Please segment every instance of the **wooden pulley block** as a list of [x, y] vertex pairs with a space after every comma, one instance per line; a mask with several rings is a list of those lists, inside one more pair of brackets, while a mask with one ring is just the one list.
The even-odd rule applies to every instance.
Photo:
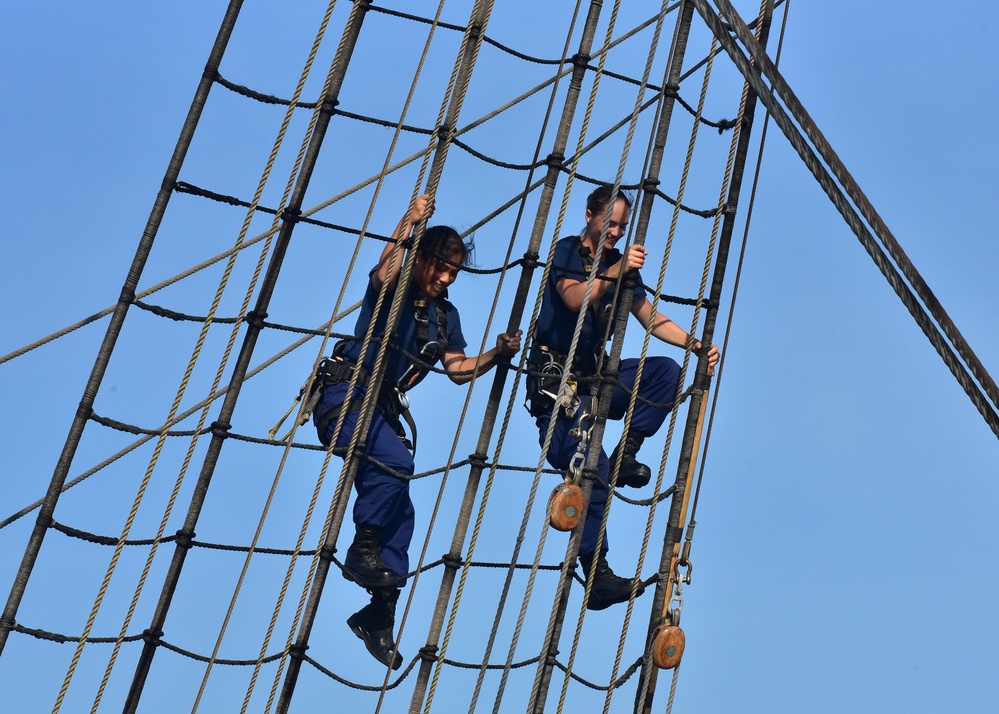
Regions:
[[652, 651], [654, 664], [661, 669], [671, 669], [678, 666], [683, 655], [685, 644], [685, 636], [683, 630], [677, 625], [660, 625], [656, 631]]
[[564, 532], [570, 531], [578, 524], [583, 508], [583, 495], [580, 487], [570, 483], [562, 483], [553, 490], [548, 503], [549, 521], [552, 528]]

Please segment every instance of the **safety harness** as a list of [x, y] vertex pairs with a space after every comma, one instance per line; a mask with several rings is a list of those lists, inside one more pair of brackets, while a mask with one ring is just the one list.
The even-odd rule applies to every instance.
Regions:
[[[551, 413], [555, 405], [562, 376], [566, 369], [567, 355], [544, 345], [538, 345], [532, 348], [528, 361], [529, 373], [526, 381], [527, 397], [525, 405], [531, 415], [536, 417]], [[594, 333], [600, 338], [606, 336], [613, 309], [614, 291], [608, 290], [600, 299], [587, 307], [594, 322]], [[599, 356], [604, 351], [598, 346], [593, 353], [576, 354], [570, 371], [574, 377], [589, 377], [595, 375]], [[568, 238], [575, 246], [583, 265], [585, 276], [589, 275], [594, 262], [593, 256], [577, 234]], [[576, 380], [571, 378], [573, 389]]]
[[[437, 340], [429, 340], [429, 318], [427, 300], [414, 295], [413, 308], [418, 355], [396, 383], [383, 382], [378, 398], [376, 407], [411, 451], [415, 454], [417, 441], [417, 430], [415, 422], [409, 411], [410, 403], [406, 393], [422, 381], [446, 350], [448, 344], [447, 319], [446, 309], [439, 299], [436, 303]], [[312, 389], [317, 402], [321, 396], [321, 390], [336, 384], [349, 382], [355, 371], [359, 371], [356, 386], [366, 388], [370, 380], [370, 373], [363, 365], [344, 357], [342, 353], [349, 341], [341, 339], [334, 347], [332, 355], [321, 360], [318, 366]], [[355, 406], [361, 402], [361, 398], [352, 398], [320, 414], [316, 421], [318, 434], [325, 437], [330, 424], [336, 420], [345, 405]], [[400, 419], [405, 421], [412, 436], [410, 441]], [[389, 348], [399, 348], [394, 338]]]

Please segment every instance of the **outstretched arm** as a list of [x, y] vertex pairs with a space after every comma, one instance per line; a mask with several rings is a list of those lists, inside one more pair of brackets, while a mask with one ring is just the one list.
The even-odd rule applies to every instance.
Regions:
[[443, 361], [443, 366], [452, 382], [459, 384], [469, 383], [473, 377], [489, 371], [496, 364], [500, 357], [511, 357], [520, 351], [522, 330], [518, 330], [514, 335], [502, 334], [498, 336], [496, 347], [489, 350], [477, 356], [467, 357], [463, 350], [452, 350], [446, 352]]
[[[650, 323], [652, 324], [651, 334], [658, 339], [669, 344], [682, 348], [686, 348], [688, 341], [692, 339], [685, 330], [662, 313], [653, 314], [651, 302], [644, 296], [632, 302], [632, 312], [645, 329], [649, 329]], [[708, 364], [711, 368], [719, 361], [720, 354], [716, 345], [711, 345], [708, 352]], [[697, 350], [701, 349], [701, 342], [693, 339], [692, 349]]]
[[388, 242], [383, 250], [376, 269], [372, 275], [372, 283], [375, 290], [380, 290], [383, 284], [388, 283], [390, 289], [394, 288], [400, 274], [404, 256], [401, 249], [401, 245], [409, 236], [414, 228], [421, 220], [430, 218], [434, 212], [434, 199], [428, 193], [417, 197], [409, 214], [401, 219]]

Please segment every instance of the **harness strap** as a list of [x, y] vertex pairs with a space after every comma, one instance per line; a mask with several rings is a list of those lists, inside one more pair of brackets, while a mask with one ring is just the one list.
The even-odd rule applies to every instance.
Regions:
[[[588, 310], [592, 311], [594, 321], [595, 333], [601, 340], [608, 332], [607, 328], [611, 320], [613, 308], [614, 289], [606, 291], [599, 301], [588, 306]], [[583, 244], [580, 236], [574, 235], [569, 238], [574, 242], [583, 264], [587, 278], [593, 266], [594, 259], [588, 247]]]
[[397, 389], [401, 392], [407, 392], [422, 381], [430, 371], [430, 366], [436, 363], [443, 355], [448, 345], [447, 328], [447, 313], [440, 300], [435, 301], [436, 315], [437, 339], [432, 342], [429, 338], [429, 318], [426, 300], [416, 295], [413, 301], [416, 341], [419, 352], [419, 360], [412, 363], [397, 383]]
[[[422, 381], [430, 371], [430, 367], [442, 357], [448, 345], [447, 312], [442, 300], [435, 300], [436, 316], [436, 340], [430, 340], [430, 322], [427, 299], [414, 294], [413, 305], [416, 343], [419, 355], [395, 385], [383, 386], [376, 405], [409, 449], [415, 454], [417, 439], [417, 426], [409, 411], [409, 405], [405, 393]], [[331, 385], [349, 381], [356, 369], [362, 369], [357, 381], [358, 386], [367, 388], [370, 376], [364, 368], [340, 355], [345, 342], [339, 342], [334, 348], [332, 357], [323, 359], [320, 363], [313, 388], [317, 391]], [[316, 429], [324, 437], [331, 421], [337, 419], [342, 404], [318, 416]], [[405, 421], [413, 440], [407, 439], [406, 432], [399, 420], [400, 416]], [[344, 404], [359, 400], [347, 399]]]
[[[376, 406], [409, 450], [416, 454], [417, 430], [416, 424], [409, 411], [408, 399], [394, 387], [384, 385], [378, 397]], [[368, 386], [370, 375], [363, 367], [359, 368], [355, 363], [339, 356], [321, 359], [314, 384], [317, 391], [336, 384], [349, 382], [355, 370], [361, 370], [355, 386], [364, 388]], [[321, 438], [325, 438], [330, 424], [338, 418], [341, 411], [345, 405], [352, 407], [361, 403], [361, 398], [352, 397], [318, 415], [316, 422], [317, 431]], [[407, 437], [406, 432], [399, 420], [400, 416], [406, 422], [412, 435], [412, 441]]]

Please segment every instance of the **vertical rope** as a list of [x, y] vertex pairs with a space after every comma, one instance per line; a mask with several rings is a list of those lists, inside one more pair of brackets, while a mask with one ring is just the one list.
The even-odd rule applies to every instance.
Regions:
[[[531, 709], [538, 714], [543, 710], [553, 670], [554, 660], [561, 634], [568, 597], [593, 486], [592, 478], [584, 478], [582, 486], [583, 504], [579, 522], [572, 532], [568, 541], [563, 567], [547, 630], [531, 695]], [[600, 393], [595, 402], [597, 406], [591, 430], [584, 473], [596, 473], [605, 421], [609, 410], [610, 385], [601, 385]], [[592, 288], [601, 262], [604, 245], [602, 232], [595, 254], [565, 364], [572, 364], [589, 303]], [[651, 64], [647, 64], [646, 71], [630, 123], [625, 148], [614, 180], [611, 205], [616, 201], [616, 195], [619, 190], [643, 92]], [[583, 122], [584, 130], [588, 126], [603, 70], [605, 56], [600, 57]], [[617, 327], [617, 332], [611, 351], [608, 369], [616, 371], [623, 339], [623, 322]], [[616, 1], [608, 25], [606, 36], [609, 44], [615, 25], [620, 4]], [[583, 607], [586, 607], [596, 570], [591, 568], [587, 578], [583, 596]], [[547, 453], [557, 420], [557, 414], [553, 413], [546, 436], [543, 454]], [[564, 392], [569, 373], [566, 369], [560, 384], [560, 394]], [[600, 552], [600, 542], [604, 533], [600, 531], [596, 552]], [[567, 201], [572, 176], [570, 176], [565, 196]], [[579, 141], [581, 146], [585, 136], [581, 133]], [[621, 311], [627, 313], [627, 301]], [[567, 670], [563, 683], [570, 678]], [[617, 282], [620, 286], [622, 275]]]
[[[697, 360], [691, 397], [677, 471], [674, 496], [668, 520], [659, 572], [665, 574], [665, 582], [661, 580], [657, 587], [647, 637], [646, 652], [651, 647], [656, 627], [664, 622], [671, 597], [675, 566], [679, 559], [679, 546], [686, 520], [686, 513], [700, 441], [705, 402], [711, 377], [708, 373], [706, 360], [702, 357]], [[746, 82], [740, 102], [739, 123], [733, 135], [719, 202], [722, 208], [714, 221], [710, 245], [699, 292], [699, 303], [703, 301], [712, 253], [717, 243], [717, 255], [714, 260], [714, 274], [705, 312], [705, 322], [702, 335], [702, 355], [712, 341], [728, 259], [755, 111], [755, 95]], [[658, 674], [647, 657], [642, 669], [636, 709], [650, 712]], [[763, 43], [767, 41], [773, 8], [773, 0], [762, 0], [757, 28]], [[723, 218], [719, 236], [718, 218]], [[728, 198], [723, 200], [727, 186]], [[674, 689], [677, 676], [674, 671]]]
[[[334, 307], [334, 312], [339, 309], [369, 225], [384, 179], [392, 170], [390, 163], [424, 66], [443, 6], [443, 0], [439, 5], [414, 76], [381, 171], [377, 178], [376, 188], [351, 257], [344, 281]], [[334, 434], [326, 453], [296, 544], [296, 553], [301, 549], [329, 468], [333, 445], [337, 443], [347, 413], [345, 409], [339, 416], [334, 427]], [[334, 543], [338, 535], [344, 512], [339, 508], [345, 493], [349, 493], [349, 487], [345, 486], [343, 474], [351, 457], [346, 455], [344, 471], [338, 483], [322, 529], [326, 543]], [[309, 591], [305, 589], [302, 594], [293, 618], [285, 648], [287, 652], [302, 651], [300, 647], [292, 651], [299, 623], [305, 618], [310, 621], [315, 614], [306, 610]], [[317, 551], [317, 557], [313, 559], [306, 579], [307, 583], [311, 582], [322, 565], [319, 555], [327, 562], [333, 550], [324, 546]], [[293, 566], [289, 564], [278, 600], [278, 605], [283, 602], [294, 570]], [[365, 354], [374, 335], [375, 320], [369, 324], [360, 353]], [[268, 710], [272, 704], [281, 675], [280, 666], [276, 674], [268, 702]], [[324, 354], [330, 334], [328, 330], [315, 360], [314, 367]], [[389, 256], [390, 270], [399, 256], [398, 245]], [[356, 383], [356, 374], [347, 390], [352, 392]], [[315, 371], [314, 368], [306, 388], [310, 390]], [[378, 300], [384, 300], [385, 289], [384, 285]], [[266, 642], [261, 649], [261, 659], [266, 651]], [[429, 150], [418, 153], [418, 157], [425, 157]], [[413, 202], [412, 197], [406, 215], [412, 210]], [[272, 618], [271, 628], [276, 624]]]
[[[614, 183], [618, 186], [622, 180], [643, 99], [660, 39], [662, 28], [667, 12], [667, 3], [663, 1], [650, 44], [641, 83], [637, 92], [626, 138]], [[591, 568], [587, 579], [569, 658], [565, 670], [557, 711], [563, 711], [590, 594], [595, 577], [595, 568]], [[596, 470], [602, 447], [603, 430], [609, 410], [613, 384], [601, 385], [598, 415], [589, 446], [588, 465]], [[615, 322], [615, 339], [606, 368], [612, 374], [616, 373], [619, 364], [624, 332], [627, 324], [627, 319]], [[610, 473], [609, 494], [598, 534], [596, 552], [600, 553], [606, 534], [606, 528], [612, 505], [611, 495], [616, 484], [616, 468]], [[623, 272], [618, 278], [614, 299], [619, 305], [620, 314], [628, 315], [633, 293], [628, 290], [621, 290], [624, 278]], [[632, 408], [638, 393], [645, 354], [643, 348], [632, 396]], [[635, 236], [635, 244], [644, 244], [647, 224], [639, 222]], [[629, 601], [622, 633], [622, 640], [627, 629], [633, 603], [633, 596]], [[630, 425], [631, 414], [631, 409], [626, 413], [625, 434]], [[619, 655], [614, 666], [615, 672], [621, 663]], [[653, 158], [647, 155], [645, 160], [646, 164], [651, 164]], [[613, 691], [611, 687], [608, 691], [608, 702]], [[660, 103], [665, 99], [665, 95], [660, 98]], [[561, 603], [564, 611], [565, 600]]]
[[[563, 157], [585, 70], [585, 59], [588, 55], [599, 14], [600, 0], [591, 0], [590, 11], [583, 31], [578, 55], [583, 61], [575, 62], [553, 148], [539, 201], [526, 255], [536, 256], [545, 232], [545, 225], [556, 185], [560, 174], [560, 163]], [[442, 662], [447, 650], [468, 572], [467, 563], [462, 572], [439, 653], [435, 660], [423, 659], [409, 712], [418, 712], [426, 692], [426, 683], [435, 662]], [[466, 534], [476, 493], [481, 479], [482, 466], [473, 463], [449, 553], [453, 560], [459, 559]], [[437, 648], [443, 624], [443, 614], [454, 584], [456, 570], [450, 566], [445, 569], [426, 648]], [[524, 264], [512, 307], [508, 331], [519, 327], [534, 271], [535, 264]], [[487, 421], [494, 420], [506, 374], [502, 368], [495, 373], [486, 414]], [[476, 521], [466, 559], [470, 559], [478, 539], [482, 513], [480, 508], [480, 516]], [[485, 453], [492, 434], [484, 427], [479, 439], [477, 453]], [[489, 472], [482, 500], [483, 504], [488, 502], [495, 470], [495, 459]], [[440, 666], [433, 670], [433, 680], [425, 711], [429, 711], [431, 699], [440, 677]], [[519, 382], [520, 371], [525, 363], [526, 350], [523, 350], [514, 384], [514, 390]], [[504, 427], [508, 422], [512, 406], [512, 397], [504, 421]], [[535, 478], [535, 488], [541, 467], [540, 463]], [[541, 281], [547, 277], [549, 261]], [[532, 322], [536, 320], [536, 310]], [[540, 294], [536, 305], [540, 303]]]
[[[329, 23], [336, 0], [331, 0], [328, 4], [278, 133], [257, 188], [249, 207], [236, 244], [241, 244], [249, 230], [249, 226], [301, 95]], [[192, 708], [192, 712], [197, 711], [229, 622], [231, 614], [253, 552], [252, 546], [244, 562], [231, 603], [225, 615]], [[276, 231], [280, 223], [281, 209], [287, 204], [302, 166], [312, 132], [318, 120], [319, 113], [318, 108], [312, 115], [293, 167], [290, 173], [279, 204], [279, 210], [272, 225], [272, 230]], [[263, 266], [263, 260], [270, 251], [267, 245], [262, 252], [239, 313], [240, 319], [245, 315], [254, 288]], [[212, 387], [212, 392], [218, 387], [239, 330], [238, 322], [232, 331]], [[198, 439], [194, 438], [180, 474], [185, 473]], [[207, 408], [202, 414], [197, 431], [203, 426], [207, 413]], [[255, 668], [248, 689], [252, 691], [257, 672]], [[213, 315], [218, 302], [217, 298], [210, 316]], [[254, 546], [259, 535], [259, 530], [254, 539]], [[231, 269], [231, 260], [226, 272]]]
[[[999, 390], [963, 337], [902, 250], [896, 240], [777, 70], [745, 29], [744, 23], [727, 0], [717, 0], [732, 29], [748, 49], [759, 70], [754, 70], [704, 0], [692, 0], [739, 69], [751, 84], [774, 119], [849, 225], [866, 250], [992, 430], [999, 436], [999, 416], [993, 406], [999, 404]], [[765, 73], [833, 175], [829, 173], [762, 80], [759, 71]], [[901, 276], [889, 258], [875, 242], [868, 225], [903, 271]], [[938, 327], [957, 350], [958, 356], [942, 339]], [[851, 205], [835, 182], [834, 175], [849, 197]], [[914, 286], [915, 292], [903, 281], [903, 276]], [[853, 205], [859, 207], [860, 215], [854, 210]], [[966, 362], [959, 364], [958, 355]]]
[[[300, 169], [284, 215], [290, 217], [282, 222], [252, 315], [257, 317], [250, 320], [213, 433], [191, 501], [182, 533], [193, 534], [228, 428], [249, 364], [280, 270], [295, 224], [294, 217], [299, 215], [304, 197], [335, 103], [334, 97], [339, 88], [335, 66], [330, 71], [322, 97], [311, 120], [311, 132], [306, 150], [301, 157]], [[154, 619], [159, 623], [164, 620], [186, 557], [186, 548], [178, 547], [171, 562]], [[150, 648], [147, 656], [142, 659], [132, 684], [137, 696], [130, 698], [131, 707], [137, 705], [138, 693], [149, 667], [154, 649]]]
[[[481, 460], [489, 446], [505, 384], [508, 362], [496, 364], [496, 371], [482, 419], [482, 423], [459, 515], [455, 522], [450, 558], [445, 558], [445, 570], [431, 624], [425, 651], [436, 650], [438, 640], [467, 528], [472, 507], [482, 472]], [[491, 489], [493, 475], [502, 452], [519, 383], [520, 371], [515, 376], [491, 461], [490, 474], [475, 524], [473, 541], [468, 557], [472, 554]], [[504, 282], [528, 195], [532, 188], [534, 168], [530, 168], [525, 182], [526, 186], [519, 200], [519, 206], [491, 308], [484, 331], [480, 354], [484, 351], [498, 304], [498, 298]], [[531, 164], [537, 162], [551, 115], [561, 78], [566, 73], [559, 70], [552, 79], [540, 85], [552, 84], [548, 105], [539, 133]], [[487, 642], [469, 708], [475, 709], [492, 646], [496, 635], [495, 622]], [[425, 684], [432, 663], [425, 657], [411, 703], [411, 711], [417, 711], [425, 693]], [[564, 66], [581, 1], [577, 0], [567, 33], [559, 67]], [[443, 480], [420, 560], [421, 566], [424, 561], [432, 529], [443, 494], [444, 484]], [[460, 422], [463, 423], [477, 377], [474, 376], [466, 397]], [[512, 334], [520, 327], [511, 317], [505, 333]], [[448, 460], [448, 465], [453, 461], [458, 443], [456, 435]], [[455, 614], [461, 601], [461, 586], [453, 607]], [[533, 272], [533, 266], [524, 265], [522, 271]], [[445, 481], [450, 470], [449, 465], [444, 474]], [[510, 312], [516, 313], [515, 305]]]
[[[430, 166], [430, 177], [427, 183], [427, 191], [432, 194], [436, 189], [467, 87], [469, 76], [474, 65], [482, 33], [493, 3], [477, 0], [446, 90], [433, 139], [438, 145]], [[378, 393], [383, 377], [388, 352], [387, 341], [382, 341], [369, 379], [367, 396], [361, 406], [360, 416], [345, 457], [345, 465], [334, 496], [334, 512], [327, 529], [323, 548], [331, 552], [346, 508], [346, 494], [352, 486], [356, 470], [355, 453], [365, 446], [368, 426], [376, 404], [371, 395]], [[386, 332], [394, 329], [411, 282], [413, 266], [423, 232], [424, 220], [415, 232], [412, 247], [407, 255], [399, 277], [386, 323]], [[306, 609], [295, 645], [295, 651], [301, 652], [308, 639], [309, 634], [328, 571], [328, 562], [324, 560], [318, 564], [306, 605]], [[292, 657], [278, 703], [278, 712], [287, 711], [301, 665], [300, 655]], [[384, 285], [374, 310], [376, 315], [387, 292]], [[427, 165], [424, 160], [417, 183], [422, 184]], [[340, 427], [338, 422], [331, 444], [335, 444]], [[366, 344], [362, 344], [362, 354], [366, 349]]]
[[0, 655], [3, 650], [40, 549], [84, 430], [134, 294], [192, 139], [243, 1], [231, 0], [228, 7], [185, 122], [126, 279], [76, 414], [54, 472], [3, 612], [0, 616]]

